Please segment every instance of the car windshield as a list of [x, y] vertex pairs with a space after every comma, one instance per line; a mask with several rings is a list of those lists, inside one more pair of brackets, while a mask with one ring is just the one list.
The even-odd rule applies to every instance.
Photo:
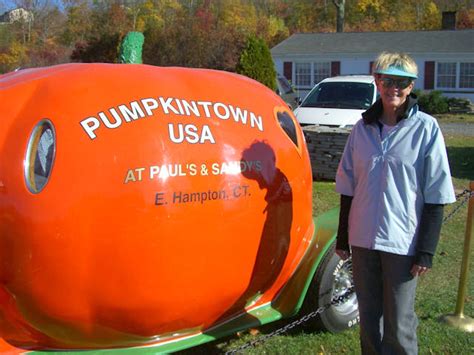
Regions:
[[278, 81], [282, 92], [284, 94], [288, 94], [293, 93], [294, 90], [293, 89], [291, 85], [288, 81], [288, 80], [283, 77], [278, 77]]
[[304, 107], [322, 107], [331, 108], [354, 109], [366, 109], [371, 106], [374, 94], [374, 85], [366, 83], [354, 82], [326, 82], [317, 85], [304, 100], [301, 106]]

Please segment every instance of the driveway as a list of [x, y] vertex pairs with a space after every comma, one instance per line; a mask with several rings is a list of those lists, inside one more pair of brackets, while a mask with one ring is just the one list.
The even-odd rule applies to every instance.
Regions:
[[469, 137], [474, 137], [474, 123], [442, 123], [438, 121], [439, 124], [443, 135], [461, 135]]

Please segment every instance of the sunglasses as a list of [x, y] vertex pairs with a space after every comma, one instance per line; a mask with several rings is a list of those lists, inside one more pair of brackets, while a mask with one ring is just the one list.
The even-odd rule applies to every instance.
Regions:
[[404, 89], [408, 87], [412, 82], [412, 79], [408, 78], [400, 79], [395, 79], [386, 77], [382, 77], [378, 79], [386, 89], [387, 88], [395, 87], [399, 89]]

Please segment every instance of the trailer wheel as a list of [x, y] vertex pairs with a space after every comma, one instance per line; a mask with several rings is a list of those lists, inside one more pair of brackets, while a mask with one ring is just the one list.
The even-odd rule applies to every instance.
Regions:
[[[345, 293], [349, 287], [353, 286], [352, 271], [352, 260], [350, 258], [345, 261], [341, 260], [335, 252], [335, 245], [333, 244], [327, 252], [321, 264], [318, 268], [309, 287], [303, 306], [302, 315], [315, 310], [331, 302], [332, 299]], [[310, 328], [323, 329], [335, 333], [343, 331], [359, 323], [359, 314], [357, 300], [355, 292], [345, 302], [336, 306], [331, 306], [323, 312], [308, 322]]]

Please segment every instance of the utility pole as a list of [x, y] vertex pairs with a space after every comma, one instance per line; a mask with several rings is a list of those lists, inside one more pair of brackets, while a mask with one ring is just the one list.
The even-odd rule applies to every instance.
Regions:
[[344, 32], [344, 27], [345, 7], [345, 0], [333, 0], [333, 4], [335, 5], [337, 10], [336, 27], [336, 31], [339, 32]]

